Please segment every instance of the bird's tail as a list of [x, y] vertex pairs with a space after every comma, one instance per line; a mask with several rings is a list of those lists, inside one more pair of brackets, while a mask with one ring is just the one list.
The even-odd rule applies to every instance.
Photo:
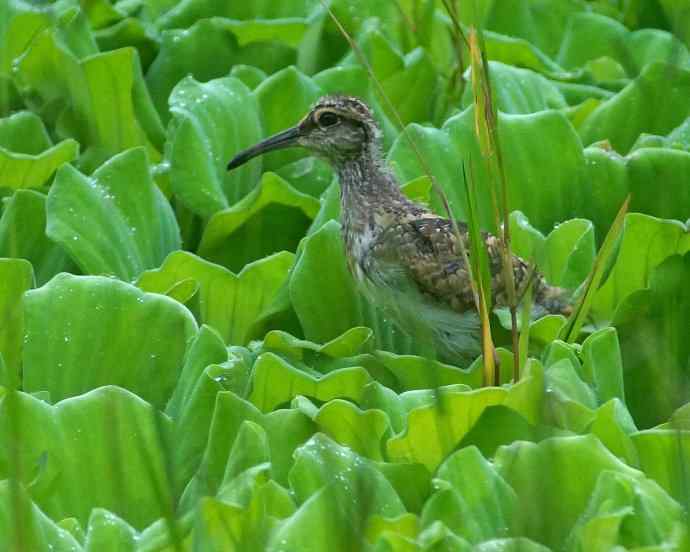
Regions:
[[572, 292], [566, 289], [546, 284], [543, 284], [539, 289], [535, 298], [535, 306], [540, 307], [547, 313], [552, 314], [561, 314], [568, 317], [572, 312], [573, 307], [572, 302]]

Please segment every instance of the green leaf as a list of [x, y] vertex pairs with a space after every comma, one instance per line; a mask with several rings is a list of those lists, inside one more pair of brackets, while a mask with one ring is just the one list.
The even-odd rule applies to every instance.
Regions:
[[227, 25], [231, 28], [237, 37], [239, 45], [242, 46], [255, 42], [259, 43], [273, 41], [281, 42], [280, 43], [294, 48], [298, 47], [304, 35], [308, 28], [305, 20], [298, 18], [276, 18], [268, 20], [257, 19], [250, 21], [227, 21]]
[[514, 4], [510, 5], [500, 1], [491, 3], [484, 23], [487, 29], [509, 35], [526, 39], [551, 57], [555, 57], [559, 50], [568, 24], [572, 15], [584, 10], [587, 4], [578, 0], [517, 0]]
[[623, 203], [605, 236], [601, 247], [594, 260], [592, 268], [583, 286], [579, 297], [575, 303], [566, 324], [561, 331], [561, 337], [569, 343], [573, 343], [577, 338], [584, 323], [591, 310], [595, 295], [598, 290], [616, 247], [619, 243], [630, 201], [630, 194]]
[[[587, 119], [579, 130], [583, 143], [588, 145], [600, 140], [609, 140], [615, 150], [622, 154], [627, 153], [642, 132], [664, 135], [680, 124], [690, 113], [690, 69], [686, 70], [664, 63], [653, 63], [646, 67], [639, 76], [617, 95], [602, 103]], [[656, 105], [655, 112], [635, 110], [636, 105]]]
[[359, 353], [364, 346], [369, 343], [372, 336], [372, 332], [369, 328], [363, 327], [354, 327], [343, 334], [328, 342], [318, 347], [318, 352], [334, 358], [339, 358], [353, 356]]
[[[528, 115], [499, 114], [498, 123], [499, 135], [508, 188], [508, 206], [510, 211], [517, 210], [523, 211], [532, 224], [541, 231], [548, 231], [557, 222], [577, 216], [587, 201], [579, 184], [584, 174], [585, 166], [580, 141], [564, 115], [554, 111], [545, 111]], [[481, 157], [475, 134], [473, 107], [448, 119], [440, 130], [413, 125], [405, 129], [417, 146], [434, 176], [448, 197], [454, 216], [467, 221], [467, 208], [465, 195], [460, 184], [462, 176], [462, 163], [473, 167], [477, 190], [478, 218], [483, 229], [492, 229], [494, 225], [486, 163], [477, 162]], [[423, 171], [406, 139], [398, 138], [388, 157], [396, 165], [396, 170], [403, 182], [421, 175]]]
[[17, 66], [17, 79], [21, 92], [31, 98], [31, 105], [38, 109], [50, 109], [52, 123], [58, 122], [62, 133], [74, 137], [88, 150], [80, 162], [88, 168], [93, 168], [115, 154], [136, 146], [145, 146], [153, 159], [158, 159], [163, 140], [163, 128], [152, 107], [148, 91], [144, 85], [139, 60], [133, 47], [90, 56], [79, 60], [61, 44], [56, 30], [49, 28], [37, 35]]
[[248, 263], [282, 250], [294, 251], [307, 230], [319, 207], [319, 201], [310, 196], [297, 192], [285, 181], [273, 173], [265, 173], [257, 187], [244, 198], [230, 208], [214, 214], [205, 228], [199, 247], [199, 255], [213, 262], [224, 265], [234, 271], [238, 271]]
[[614, 328], [605, 328], [592, 334], [583, 342], [581, 351], [582, 363], [582, 372], [586, 381], [593, 389], [597, 396], [599, 404], [603, 404], [611, 399], [616, 398], [625, 403], [623, 376], [623, 366], [618, 338]]
[[250, 491], [246, 487], [251, 486], [251, 479], [255, 480], [269, 468], [268, 463], [270, 456], [270, 450], [265, 430], [259, 424], [245, 419], [240, 426], [228, 457], [222, 485], [219, 494], [227, 501], [245, 505], [247, 501], [246, 491]]
[[475, 388], [480, 387], [482, 375], [480, 369], [462, 369], [422, 357], [409, 355], [397, 355], [384, 351], [376, 351], [376, 357], [393, 376], [396, 382], [395, 390], [406, 391], [417, 389], [433, 389], [441, 386], [457, 384], [463, 384]]
[[475, 544], [498, 537], [510, 536], [510, 528], [518, 503], [517, 495], [475, 447], [466, 447], [450, 455], [438, 469], [435, 481], [438, 491], [426, 502], [422, 516], [422, 524], [427, 527], [434, 521], [440, 520], [457, 535]]
[[55, 16], [54, 23], [55, 36], [62, 45], [78, 59], [82, 59], [98, 53], [98, 49], [90, 29], [89, 22], [83, 11], [74, 6], [67, 5], [63, 7], [59, 6], [54, 11]]
[[546, 552], [550, 549], [534, 541], [523, 537], [506, 539], [493, 539], [482, 543], [471, 549], [475, 552]]
[[[159, 51], [159, 42], [152, 37], [150, 32], [146, 25], [140, 20], [133, 17], [126, 17], [108, 27], [99, 29], [94, 32], [94, 37], [100, 50], [105, 51], [115, 50], [132, 45], [137, 51], [141, 61], [142, 69], [146, 71]], [[104, 1], [101, 5], [106, 5], [112, 9], [113, 5]]]
[[180, 502], [180, 510], [186, 511], [194, 507], [200, 497], [215, 494], [221, 485], [233, 445], [242, 423], [248, 420], [261, 426], [266, 432], [270, 451], [271, 471], [271, 478], [279, 484], [286, 486], [288, 482], [288, 473], [293, 464], [293, 455], [296, 449], [311, 437], [315, 430], [315, 425], [310, 418], [298, 411], [284, 409], [266, 414], [261, 413], [255, 406], [231, 392], [218, 392], [207, 444], [200, 467], [187, 486]]
[[[382, 35], [379, 31], [372, 27], [363, 33], [359, 38], [363, 52], [386, 94], [404, 125], [414, 121], [422, 121], [431, 120], [433, 116], [433, 108], [438, 90], [434, 85], [438, 83], [438, 75], [430, 58], [423, 48], [417, 48], [403, 56]], [[383, 110], [391, 120], [397, 119], [390, 110], [387, 102], [382, 102]]]
[[[628, 170], [630, 182], [630, 191], [632, 195], [631, 209], [640, 212], [644, 212], [660, 218], [669, 218], [681, 220], [686, 220], [687, 209], [683, 206], [690, 204], [690, 190], [688, 190], [687, 181], [683, 176], [690, 170], [690, 152], [661, 148], [645, 149], [634, 151], [628, 158]], [[662, 194], [650, 188], [649, 182], [657, 180], [664, 185]]]
[[413, 409], [408, 414], [406, 430], [387, 441], [387, 451], [390, 458], [397, 461], [402, 460], [420, 462], [432, 472], [456, 446], [470, 430], [486, 407], [502, 404], [519, 412], [533, 423], [537, 420], [542, 394], [543, 377], [541, 365], [532, 361], [526, 368], [525, 374], [519, 383], [509, 389], [492, 387], [471, 391], [446, 391], [439, 389], [436, 401], [432, 404]]
[[331, 548], [335, 550], [344, 549], [363, 538], [359, 529], [370, 515], [377, 514], [387, 517], [398, 516], [404, 512], [404, 507], [394, 489], [373, 463], [360, 457], [349, 449], [340, 446], [321, 434], [317, 434], [295, 452], [295, 464], [290, 473], [290, 483], [301, 506], [293, 516], [287, 520], [274, 536], [273, 542], [287, 549], [312, 550]]
[[[298, 40], [299, 33], [295, 36], [295, 29], [289, 28], [296, 26], [298, 30], [305, 24], [297, 18], [310, 14], [317, 3], [312, 0], [295, 0], [279, 5], [263, 0], [249, 4], [219, 4], [206, 0], [192, 0], [177, 5], [157, 21], [158, 28], [179, 27], [184, 27], [196, 20], [214, 15], [222, 16], [236, 21], [229, 21], [234, 26], [248, 25], [245, 32], [251, 36], [258, 34], [257, 40], [272, 38], [273, 34], [286, 35], [294, 41]], [[290, 25], [286, 31], [270, 33], [266, 30], [261, 31], [265, 26], [271, 31], [273, 25], [280, 25], [281, 23]], [[251, 30], [259, 26], [258, 33]]]
[[46, 196], [31, 190], [18, 190], [7, 200], [0, 222], [0, 257], [14, 257], [26, 259], [33, 265], [36, 280], [38, 285], [42, 285], [59, 272], [64, 271], [75, 272], [76, 268], [62, 247], [49, 240], [45, 233], [46, 229]]
[[[615, 152], [610, 151], [610, 147], [589, 147], [584, 149], [584, 153], [586, 165], [586, 177], [582, 184], [582, 188], [588, 199], [581, 211], [582, 215], [592, 221], [596, 229], [597, 241], [600, 245], [614, 220], [620, 207], [630, 192], [629, 176], [625, 160]], [[645, 206], [637, 204], [634, 210], [646, 211]], [[631, 202], [635, 201], [635, 197], [631, 197]]]
[[[530, 349], [540, 353], [553, 341], [558, 338], [559, 335], [566, 323], [565, 317], [561, 315], [547, 315], [531, 323], [529, 331], [529, 345]], [[504, 327], [508, 328], [507, 321]]]
[[0, 280], [2, 284], [0, 288], [0, 320], [4, 321], [0, 327], [0, 358], [4, 358], [3, 370], [0, 370], [0, 385], [12, 389], [18, 389], [20, 384], [21, 362], [21, 354], [24, 337], [24, 316], [22, 300], [23, 293], [33, 287], [34, 276], [31, 264], [23, 259], [0, 259]]
[[608, 277], [595, 296], [591, 311], [595, 318], [604, 321], [611, 319], [620, 303], [633, 292], [648, 287], [652, 270], [673, 254], [682, 254], [690, 250], [690, 235], [683, 224], [672, 220], [663, 220], [635, 213], [626, 216], [622, 237], [615, 263]]
[[53, 10], [36, 11], [27, 5], [14, 2], [7, 2], [2, 5], [2, 17], [0, 17], [0, 68], [0, 74], [10, 75], [12, 70], [14, 60], [24, 52], [30, 44], [35, 35], [53, 23], [55, 14]]
[[659, 0], [659, 4], [661, 5], [663, 12], [675, 33], [680, 39], [684, 41], [687, 46], [690, 47], [690, 36], [688, 33], [688, 26], [687, 26], [690, 16], [686, 7], [681, 0]]
[[532, 70], [547, 75], [563, 73], [563, 69], [551, 58], [545, 54], [530, 41], [487, 30], [483, 33], [487, 59], [502, 63]]
[[543, 234], [531, 225], [527, 217], [520, 211], [514, 211], [510, 213], [510, 224], [511, 246], [512, 250], [518, 255], [528, 260], [536, 259], [542, 252], [545, 242], [545, 238]]
[[180, 248], [179, 229], [170, 205], [152, 180], [146, 155], [142, 148], [136, 148], [115, 156], [103, 165], [89, 178], [70, 166], [62, 167], [49, 193], [47, 203], [47, 235], [65, 248], [84, 272], [92, 274], [112, 274], [131, 282], [144, 270], [158, 266], [170, 251]]
[[605, 56], [624, 64], [629, 74], [633, 74], [635, 68], [629, 63], [630, 57], [628, 38], [629, 32], [624, 25], [609, 17], [593, 13], [578, 13], [569, 18], [568, 24], [556, 61], [565, 68], [572, 70], [586, 65], [588, 61], [597, 60]]
[[633, 420], [624, 403], [616, 398], [609, 401], [598, 409], [588, 431], [597, 437], [613, 454], [622, 459], [629, 465], [638, 465], [637, 454], [630, 435], [637, 431]]
[[80, 549], [80, 545], [70, 533], [62, 528], [47, 516], [31, 501], [23, 487], [19, 486], [13, 491], [12, 482], [4, 481], [0, 485], [0, 545], [7, 550], [41, 550], [48, 549], [58, 552], [70, 552]]
[[408, 511], [415, 512], [421, 511], [423, 504], [431, 494], [432, 490], [431, 479], [431, 473], [420, 463], [378, 462], [377, 467], [383, 474], [396, 491]]
[[381, 516], [371, 516], [367, 524], [367, 541], [372, 544], [377, 542], [379, 538], [389, 539], [396, 537], [401, 538], [406, 537], [413, 540], [419, 532], [419, 522], [416, 515], [408, 513], [392, 518], [385, 518]]
[[[321, 90], [314, 81], [293, 67], [288, 67], [273, 74], [262, 82], [254, 91], [255, 97], [261, 109], [264, 132], [266, 137], [274, 134], [296, 124], [308, 110], [313, 102], [321, 95]], [[274, 170], [283, 165], [304, 157], [304, 153], [297, 150], [288, 150], [272, 152], [262, 157], [265, 170]]]
[[223, 482], [217, 496], [225, 502], [242, 506], [257, 522], [258, 527], [253, 527], [252, 519], [246, 519], [243, 524], [245, 533], [254, 534], [263, 539], [263, 533], [273, 525], [273, 518], [284, 518], [295, 512], [295, 505], [287, 490], [270, 479], [269, 446], [266, 431], [259, 425], [250, 421], [244, 421], [240, 427], [228, 459]]
[[687, 533], [681, 507], [676, 503], [657, 485], [653, 481], [635, 478], [626, 474], [604, 471], [599, 477], [588, 505], [569, 537], [569, 544], [572, 549], [588, 550], [602, 546], [611, 549], [617, 546], [653, 548], [656, 544], [659, 548], [682, 546], [683, 533]]
[[690, 500], [689, 488], [690, 478], [688, 470], [688, 458], [690, 458], [690, 431], [652, 429], [633, 434], [631, 437], [639, 458], [639, 466], [649, 478], [653, 479], [687, 510]]
[[[519, 114], [527, 114], [549, 109], [565, 108], [566, 104], [564, 96], [552, 82], [535, 72], [494, 61], [489, 61], [489, 68], [493, 104], [498, 110], [504, 113]], [[473, 103], [472, 88], [468, 85], [465, 89], [462, 105], [464, 109]]]
[[135, 546], [136, 540], [136, 532], [125, 520], [105, 509], [99, 508], [95, 508], [89, 517], [87, 532], [86, 533], [85, 544], [89, 549], [98, 550], [96, 549], [106, 550], [109, 548], [114, 550], [121, 549], [131, 549]]
[[37, 154], [29, 154], [14, 152], [0, 146], [0, 180], [3, 185], [13, 189], [32, 188], [37, 188], [47, 183], [57, 169], [64, 164], [75, 160], [79, 153], [79, 145], [75, 140], [67, 139]]
[[52, 400], [61, 400], [107, 384], [124, 386], [161, 409], [165, 405], [176, 384], [187, 342], [197, 331], [196, 325], [190, 313], [182, 306], [167, 297], [144, 293], [135, 287], [110, 278], [98, 277], [82, 277], [60, 274], [43, 287], [26, 293], [24, 302], [26, 335], [23, 351], [23, 389], [29, 392], [48, 391]]
[[179, 376], [174, 392], [166, 406], [166, 414], [177, 420], [190, 410], [189, 403], [195, 393], [205, 370], [209, 365], [224, 363], [228, 358], [228, 351], [218, 333], [210, 327], [204, 325], [199, 328], [199, 332], [189, 346], [185, 355], [184, 364]]
[[66, 518], [58, 522], [58, 526], [63, 529], [69, 532], [80, 544], [84, 542], [85, 538], [84, 531], [76, 518], [70, 517], [71, 518]]
[[370, 97], [370, 86], [368, 80], [368, 75], [364, 67], [357, 65], [337, 65], [326, 69], [316, 74], [313, 78], [315, 83], [322, 88], [324, 94], [328, 94], [347, 93], [362, 98], [366, 98]]
[[521, 503], [527, 506], [517, 510], [512, 524], [516, 532], [556, 549], [561, 548], [569, 532], [585, 508], [601, 473], [609, 470], [636, 478], [640, 478], [640, 473], [626, 465], [607, 450], [595, 437], [590, 435], [579, 437], [560, 437], [548, 439], [538, 444], [518, 441], [497, 451], [494, 461], [498, 474], [513, 488]]
[[[223, 502], [202, 499], [201, 508], [197, 508], [197, 523], [192, 534], [196, 549], [251, 550], [266, 550], [266, 543], [278, 522], [278, 518], [288, 517], [296, 509], [286, 490], [267, 478], [268, 463], [264, 463], [248, 469], [227, 483], [226, 488], [220, 492], [219, 497]], [[251, 442], [240, 438], [250, 428], [260, 436], [261, 428], [247, 421], [242, 427], [236, 445], [252, 446]]]
[[591, 411], [597, 406], [597, 398], [592, 385], [588, 385], [582, 373], [583, 371], [580, 363], [570, 346], [561, 341], [555, 341], [550, 345], [545, 362], [547, 367], [546, 374], [547, 389], [558, 401], [573, 402], [584, 409]]
[[515, 211], [510, 215], [511, 237], [511, 246], [514, 252], [525, 259], [533, 260], [550, 284], [563, 287], [574, 288], [586, 278], [593, 263], [595, 255], [595, 242], [594, 229], [590, 221], [582, 219], [571, 219], [557, 225], [546, 237], [530, 224], [526, 216], [521, 211]]
[[84, 13], [93, 29], [101, 29], [122, 20], [126, 16], [126, 12], [104, 0], [98, 0], [87, 5], [83, 6]]
[[52, 143], [45, 127], [40, 117], [29, 111], [21, 111], [8, 117], [0, 119], [0, 147], [17, 153], [32, 155], [38, 155], [43, 151], [51, 147]]
[[690, 56], [684, 44], [671, 33], [654, 28], [644, 29], [632, 32], [623, 25], [612, 18], [593, 13], [580, 13], [571, 17], [557, 60], [564, 67], [572, 70], [585, 65], [590, 61], [606, 58], [614, 60], [623, 66], [628, 76], [635, 76], [648, 65], [655, 62], [667, 62], [686, 69], [690, 68]]
[[336, 359], [355, 356], [360, 353], [365, 344], [369, 343], [373, 333], [369, 328], [361, 327], [354, 327], [330, 341], [322, 345], [305, 340], [298, 339], [285, 332], [278, 330], [268, 332], [263, 341], [262, 350], [275, 352], [298, 361], [306, 360], [310, 365], [316, 365], [315, 361], [321, 357], [329, 359]]
[[[684, 207], [688, 200], [688, 191], [687, 182], [684, 176], [690, 168], [690, 153], [665, 147], [646, 147], [636, 150], [625, 157], [621, 157], [604, 144], [600, 147], [585, 148], [588, 177], [583, 189], [591, 199], [582, 210], [582, 214], [594, 222], [601, 239], [615, 217], [617, 205], [621, 204], [627, 194], [631, 194], [630, 210], [662, 218], [686, 219], [686, 211]], [[649, 186], [649, 181], [659, 181], [664, 193], [658, 193], [657, 189]]]
[[[265, 539], [261, 531], [257, 534], [253, 522], [257, 521], [253, 512], [248, 512], [243, 508], [208, 497], [202, 497], [197, 508], [192, 542], [194, 550], [225, 550], [234, 552], [245, 549], [264, 549]], [[268, 529], [263, 527], [264, 532]]]
[[0, 73], [0, 114], [8, 114], [14, 111], [21, 110], [24, 106], [20, 96], [13, 81], [8, 77]]
[[639, 290], [627, 298], [618, 308], [613, 323], [620, 337], [625, 380], [627, 404], [640, 427], [647, 428], [666, 421], [675, 409], [686, 403], [690, 387], [690, 343], [687, 338], [688, 316], [690, 309], [690, 290], [687, 284], [690, 274], [690, 252], [683, 256], [677, 255], [668, 258], [652, 272], [648, 289]]
[[690, 430], [690, 402], [677, 409], [666, 423], [658, 425], [656, 429], [685, 429]]
[[248, 88], [237, 79], [229, 78], [216, 79], [205, 83], [198, 82], [189, 76], [180, 81], [171, 92], [169, 102], [172, 119], [168, 131], [168, 141], [166, 145], [166, 157], [170, 165], [170, 176], [173, 191], [189, 209], [203, 217], [208, 217], [236, 202], [250, 190], [259, 177], [261, 162], [257, 161], [233, 171], [227, 171], [227, 163], [235, 153], [259, 141], [261, 137], [261, 127], [256, 105]]
[[538, 442], [548, 437], [565, 433], [546, 425], [530, 423], [524, 416], [512, 409], [502, 405], [486, 407], [472, 428], [463, 438], [458, 448], [463, 448], [469, 446], [476, 446], [485, 457], [492, 458], [500, 446], [507, 445], [516, 441], [527, 441]]
[[223, 390], [223, 386], [218, 376], [214, 377], [210, 374], [210, 365], [224, 363], [228, 358], [228, 353], [220, 336], [210, 327], [202, 326], [194, 340], [189, 344], [180, 374], [171, 397], [166, 406], [165, 411], [173, 420], [173, 434], [176, 445], [173, 451], [174, 478], [176, 491], [181, 491], [190, 478], [198, 468], [207, 442], [209, 428], [213, 415], [217, 393]]
[[664, 61], [686, 69], [690, 68], [690, 55], [686, 46], [681, 43], [682, 36], [675, 36], [668, 32], [655, 28], [637, 30], [631, 34], [629, 39], [630, 43], [631, 55], [638, 68], [642, 68], [651, 63], [658, 61]]
[[6, 398], [0, 404], [0, 443], [0, 471], [3, 478], [8, 477], [8, 451], [17, 446], [20, 463], [14, 476], [21, 475], [22, 481], [31, 482], [28, 492], [33, 501], [54, 520], [74, 516], [85, 526], [93, 506], [98, 505], [122, 517], [136, 528], [142, 528], [161, 516], [168, 506], [166, 502], [170, 497], [165, 475], [162, 443], [169, 443], [169, 420], [159, 417], [150, 405], [127, 391], [116, 387], [102, 387], [87, 394], [62, 401], [52, 406], [23, 393], [18, 395], [16, 410], [9, 419]]
[[266, 73], [260, 69], [251, 65], [237, 64], [232, 67], [229, 76], [240, 80], [249, 88], [253, 90], [257, 86], [267, 77]]
[[593, 226], [590, 221], [582, 219], [571, 219], [555, 227], [546, 238], [542, 255], [538, 255], [536, 259], [537, 265], [551, 284], [568, 288], [575, 288], [586, 279], [593, 265], [596, 251]]
[[[475, 549], [465, 540], [458, 537], [441, 522], [434, 522], [425, 530], [420, 533], [418, 540], [422, 546], [422, 550], [437, 552], [469, 552]], [[489, 542], [489, 547], [494, 543]]]
[[[297, 61], [296, 49], [291, 46], [304, 30], [304, 20], [235, 21], [219, 17], [212, 17], [207, 19], [188, 20], [179, 25], [170, 19], [158, 22], [161, 27], [170, 28], [161, 33], [160, 50], [147, 72], [146, 79], [155, 105], [165, 122], [169, 117], [167, 108], [170, 92], [180, 80], [190, 74], [199, 82], [226, 76], [233, 65], [244, 64], [255, 66], [269, 74], [274, 73]], [[193, 2], [185, 2], [179, 6], [193, 4]], [[172, 18], [176, 10], [168, 12]]]
[[670, 133], [667, 138], [667, 147], [679, 147], [683, 148], [687, 151], [690, 151], [690, 116], [685, 121]]
[[258, 357], [253, 367], [252, 388], [249, 400], [264, 412], [269, 412], [298, 395], [305, 395], [321, 401], [326, 401], [338, 397], [345, 397], [357, 401], [361, 398], [364, 386], [369, 382], [370, 376], [364, 368], [360, 367], [343, 368], [333, 371], [326, 375], [317, 377], [299, 370], [272, 353], [264, 353]]
[[292, 187], [299, 192], [318, 198], [319, 199], [333, 181], [333, 171], [328, 163], [315, 157], [307, 157], [283, 166], [276, 170], [276, 174], [289, 182]]
[[350, 448], [359, 455], [377, 461], [383, 461], [381, 445], [383, 437], [389, 430], [389, 423], [387, 415], [381, 410], [375, 409], [361, 410], [351, 402], [337, 398], [329, 401], [320, 408], [304, 397], [298, 397], [291, 403], [312, 418], [317, 425], [319, 430], [341, 445]]
[[188, 252], [178, 251], [168, 256], [162, 266], [158, 269], [145, 272], [140, 276], [137, 285], [144, 290], [156, 293], [163, 293], [177, 283], [189, 279], [195, 280], [199, 285], [197, 318], [201, 324], [207, 324], [213, 327], [228, 344], [244, 345], [251, 337], [252, 327], [264, 310], [270, 305], [285, 282], [293, 262], [294, 255], [285, 251], [249, 264], [237, 275], [220, 266], [206, 261]]

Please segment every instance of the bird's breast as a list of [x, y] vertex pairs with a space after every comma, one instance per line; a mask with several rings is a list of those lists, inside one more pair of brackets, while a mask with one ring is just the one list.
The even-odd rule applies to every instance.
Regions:
[[360, 282], [368, 279], [369, 265], [368, 259], [370, 250], [376, 239], [376, 233], [372, 227], [368, 225], [364, 225], [363, 227], [356, 230], [347, 227], [344, 232], [344, 238], [349, 267], [355, 278]]

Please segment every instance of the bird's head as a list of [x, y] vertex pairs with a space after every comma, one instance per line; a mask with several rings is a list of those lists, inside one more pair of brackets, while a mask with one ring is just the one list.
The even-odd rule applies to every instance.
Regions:
[[312, 154], [324, 158], [336, 167], [360, 156], [368, 154], [378, 155], [381, 138], [381, 132], [368, 106], [360, 100], [352, 96], [336, 95], [321, 97], [305, 117], [294, 126], [276, 134], [237, 154], [228, 164], [228, 170], [232, 170], [259, 155], [274, 150], [298, 146], [308, 149]]

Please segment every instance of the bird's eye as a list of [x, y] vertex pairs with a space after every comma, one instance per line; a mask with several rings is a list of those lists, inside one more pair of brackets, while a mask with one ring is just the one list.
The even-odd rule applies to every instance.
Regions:
[[340, 118], [335, 112], [326, 111], [319, 115], [317, 121], [320, 127], [324, 128], [334, 126], [340, 122]]

